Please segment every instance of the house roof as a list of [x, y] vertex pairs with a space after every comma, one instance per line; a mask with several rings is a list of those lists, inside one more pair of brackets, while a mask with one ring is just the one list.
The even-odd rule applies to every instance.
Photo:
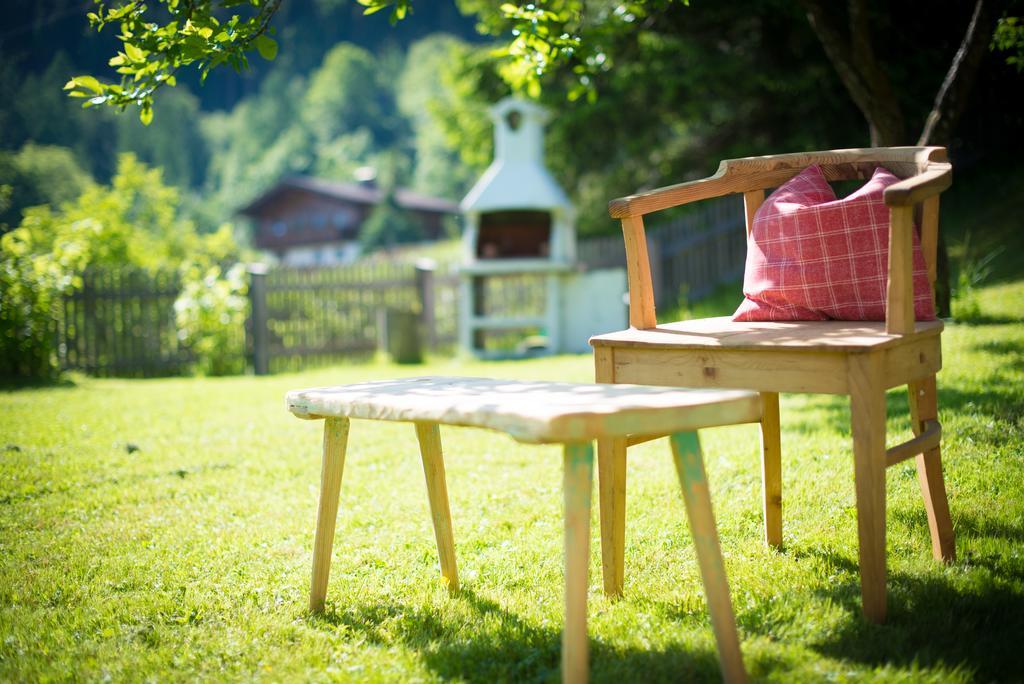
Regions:
[[[382, 189], [376, 186], [341, 182], [306, 176], [293, 176], [284, 179], [242, 208], [237, 212], [243, 215], [255, 215], [287, 190], [300, 190], [327, 197], [357, 204], [376, 205], [383, 199], [384, 193]], [[425, 195], [403, 188], [397, 188], [395, 194], [397, 205], [406, 209], [440, 213], [457, 213], [459, 209], [457, 203], [444, 199]]]

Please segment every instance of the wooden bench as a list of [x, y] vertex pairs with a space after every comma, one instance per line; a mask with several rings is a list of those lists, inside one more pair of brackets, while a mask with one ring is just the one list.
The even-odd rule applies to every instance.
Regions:
[[421, 377], [288, 392], [286, 399], [290, 412], [303, 419], [325, 419], [321, 489], [314, 546], [310, 610], [321, 611], [324, 606], [350, 418], [412, 422], [419, 441], [442, 574], [450, 591], [458, 591], [459, 584], [439, 431], [439, 424], [486, 428], [507, 433], [518, 441], [529, 443], [555, 443], [564, 444], [565, 568], [565, 624], [562, 653], [563, 681], [585, 682], [589, 670], [586, 625], [593, 455], [592, 440], [669, 435], [702, 576], [724, 677], [728, 681], [746, 680], [696, 429], [760, 421], [762, 401], [757, 393], [740, 390], [687, 390], [649, 386], [512, 381], [479, 378]]

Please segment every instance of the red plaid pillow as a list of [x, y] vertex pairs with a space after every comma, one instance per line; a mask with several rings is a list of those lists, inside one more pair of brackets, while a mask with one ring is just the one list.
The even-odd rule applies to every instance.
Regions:
[[[733, 316], [733, 321], [838, 320], [884, 320], [887, 280], [889, 209], [883, 201], [884, 188], [900, 180], [884, 168], [877, 168], [867, 184], [844, 199], [837, 199], [818, 166], [810, 166], [774, 191], [756, 212], [749, 237], [743, 289], [745, 298]], [[935, 319], [933, 300], [917, 232], [913, 236], [913, 280], [915, 317], [918, 321]]]

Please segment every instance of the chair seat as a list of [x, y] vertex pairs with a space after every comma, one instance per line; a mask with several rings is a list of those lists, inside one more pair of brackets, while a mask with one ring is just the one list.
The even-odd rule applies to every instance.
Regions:
[[899, 335], [887, 334], [883, 321], [801, 321], [779, 322], [734, 322], [727, 316], [666, 323], [651, 329], [631, 329], [590, 337], [590, 344], [595, 347], [620, 347], [690, 349], [704, 349], [712, 347], [734, 350], [766, 350], [819, 348], [825, 351], [844, 352], [880, 349], [931, 336], [938, 336], [943, 328], [943, 322], [939, 320], [917, 322], [913, 333]]

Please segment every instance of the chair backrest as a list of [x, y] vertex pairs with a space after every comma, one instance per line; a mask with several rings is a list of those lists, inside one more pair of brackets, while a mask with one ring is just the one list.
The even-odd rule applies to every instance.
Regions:
[[[743, 191], [748, 235], [754, 214], [764, 199], [766, 190], [779, 186], [810, 165], [819, 165], [827, 181], [868, 180], [880, 165], [902, 179], [909, 179], [930, 172], [951, 181], [951, 170], [944, 147], [893, 147], [826, 151], [724, 160], [718, 170], [725, 176], [737, 175], [762, 187]], [[938, 194], [915, 204], [915, 217], [919, 230], [930, 282], [934, 284], [936, 273], [936, 256], [938, 221]], [[906, 193], [890, 195], [887, 191], [885, 198], [890, 207], [906, 197]]]
[[748, 233], [755, 212], [764, 200], [766, 190], [780, 185], [810, 165], [817, 164], [828, 181], [869, 179], [878, 165], [884, 167], [903, 180], [885, 189], [884, 198], [890, 209], [890, 254], [886, 314], [886, 330], [893, 334], [910, 332], [914, 328], [912, 287], [911, 234], [915, 220], [920, 228], [920, 240], [931, 283], [935, 281], [939, 209], [938, 196], [952, 183], [952, 171], [944, 147], [890, 147], [886, 148], [862, 148], [787, 154], [724, 160], [714, 175], [705, 179], [671, 186], [614, 200], [609, 203], [609, 215], [622, 220], [626, 244], [630, 291], [630, 323], [637, 328], [653, 327], [655, 318], [642, 216], [665, 208], [729, 194], [743, 193]]

